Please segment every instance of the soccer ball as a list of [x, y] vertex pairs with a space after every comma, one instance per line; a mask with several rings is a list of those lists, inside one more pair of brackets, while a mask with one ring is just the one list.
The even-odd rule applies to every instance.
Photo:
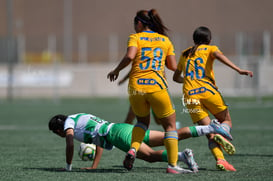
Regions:
[[78, 151], [79, 157], [82, 159], [80, 160], [87, 161], [93, 161], [95, 157], [96, 149], [96, 145], [94, 144], [88, 144], [82, 143], [80, 144], [79, 153]]

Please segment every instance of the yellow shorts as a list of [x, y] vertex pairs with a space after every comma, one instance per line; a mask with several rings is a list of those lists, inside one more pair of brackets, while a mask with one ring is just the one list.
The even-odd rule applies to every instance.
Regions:
[[184, 105], [188, 106], [187, 107], [187, 111], [190, 115], [194, 124], [206, 117], [209, 116], [209, 112], [213, 114], [214, 115], [223, 111], [227, 109], [228, 108], [219, 92], [216, 92], [215, 94], [206, 99], [192, 99], [189, 97], [184, 97]]
[[162, 118], [167, 117], [171, 115], [175, 112], [175, 110], [168, 92], [167, 89], [163, 89], [163, 90], [151, 93], [142, 93], [136, 92], [129, 94], [129, 97], [130, 103], [135, 114], [140, 117], [144, 117], [150, 114], [150, 109], [151, 107], [153, 111], [157, 118]]

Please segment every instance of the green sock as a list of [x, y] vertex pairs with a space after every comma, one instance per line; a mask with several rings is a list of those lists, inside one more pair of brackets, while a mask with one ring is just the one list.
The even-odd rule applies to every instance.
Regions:
[[167, 150], [164, 150], [162, 153], [162, 161], [167, 162], [168, 162]]
[[192, 137], [198, 137], [198, 133], [195, 126], [190, 126], [192, 127], [189, 127]]

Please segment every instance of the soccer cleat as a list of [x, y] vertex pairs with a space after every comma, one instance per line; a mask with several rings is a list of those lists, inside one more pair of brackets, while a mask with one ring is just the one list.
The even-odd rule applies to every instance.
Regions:
[[221, 135], [230, 140], [233, 140], [232, 136], [229, 132], [224, 129], [218, 121], [214, 119], [215, 120], [212, 120], [210, 124], [213, 128], [215, 131], [215, 133], [221, 134]]
[[136, 155], [135, 151], [132, 149], [130, 149], [127, 153], [125, 158], [123, 162], [124, 169], [125, 167], [127, 170], [131, 170], [133, 167], [133, 165]]
[[192, 173], [194, 172], [190, 171], [192, 170], [184, 169], [178, 166], [174, 166], [168, 165], [166, 172], [168, 173], [177, 174]]
[[181, 155], [182, 157], [181, 161], [182, 161], [187, 164], [188, 168], [192, 170], [194, 173], [198, 172], [198, 166], [194, 159], [192, 150], [187, 148], [187, 149], [184, 150]]
[[216, 134], [213, 139], [214, 139], [214, 141], [218, 143], [225, 151], [227, 153], [230, 155], [233, 155], [235, 152], [235, 148], [232, 143], [231, 143], [226, 139], [222, 136], [218, 134]]
[[219, 170], [226, 171], [236, 171], [236, 169], [230, 164], [225, 160], [223, 159], [218, 159], [216, 165], [216, 166]]

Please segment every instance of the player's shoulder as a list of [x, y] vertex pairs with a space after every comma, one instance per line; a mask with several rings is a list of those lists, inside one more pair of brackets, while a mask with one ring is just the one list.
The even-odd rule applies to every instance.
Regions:
[[198, 48], [203, 48], [205, 50], [212, 50], [219, 49], [217, 45], [202, 45]]
[[129, 38], [139, 37], [141, 35], [138, 33], [131, 33], [130, 35], [129, 33]]
[[70, 118], [74, 118], [86, 115], [90, 115], [86, 113], [76, 113], [68, 116]]

